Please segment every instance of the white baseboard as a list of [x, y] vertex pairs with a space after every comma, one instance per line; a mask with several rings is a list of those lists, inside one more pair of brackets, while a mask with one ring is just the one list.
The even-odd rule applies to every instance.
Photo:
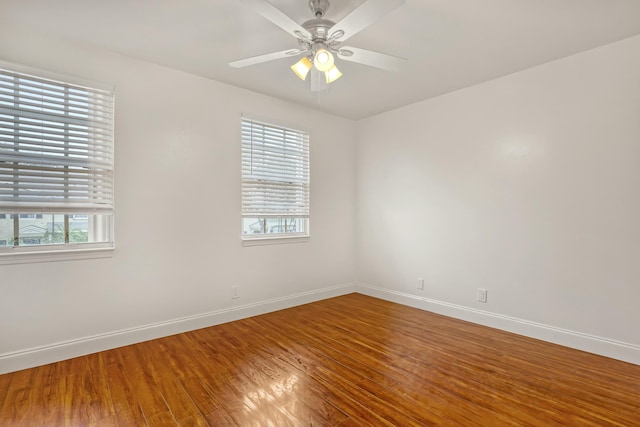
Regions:
[[389, 301], [463, 320], [503, 330], [584, 351], [640, 365], [640, 346], [552, 326], [504, 315], [417, 296], [397, 291], [365, 284], [357, 283], [356, 292]]
[[16, 371], [72, 358], [110, 349], [163, 337], [224, 323], [325, 299], [355, 292], [355, 285], [351, 283], [311, 291], [263, 301], [200, 314], [133, 328], [77, 339], [0, 355], [0, 374]]

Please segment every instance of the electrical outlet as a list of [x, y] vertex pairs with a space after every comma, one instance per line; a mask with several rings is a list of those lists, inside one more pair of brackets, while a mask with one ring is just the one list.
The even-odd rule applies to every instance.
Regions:
[[485, 303], [487, 302], [487, 290], [482, 288], [478, 288], [477, 291], [477, 301]]
[[417, 277], [417, 289], [420, 290], [424, 290], [424, 278]]
[[238, 289], [240, 287], [236, 286], [232, 286], [232, 294], [231, 298], [233, 299], [237, 299], [239, 298]]

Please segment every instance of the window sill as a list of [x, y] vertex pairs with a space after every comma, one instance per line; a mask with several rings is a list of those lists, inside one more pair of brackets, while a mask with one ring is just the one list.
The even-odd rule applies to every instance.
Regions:
[[300, 236], [290, 236], [268, 237], [264, 237], [244, 238], [242, 241], [242, 246], [254, 246], [269, 245], [280, 244], [299, 243], [303, 243], [309, 241], [310, 236], [306, 235]]
[[89, 259], [106, 258], [112, 257], [114, 252], [114, 245], [96, 247], [86, 248], [79, 248], [67, 247], [63, 249], [53, 249], [41, 248], [26, 250], [9, 249], [0, 251], [0, 265], [5, 265], [31, 263], [65, 261]]

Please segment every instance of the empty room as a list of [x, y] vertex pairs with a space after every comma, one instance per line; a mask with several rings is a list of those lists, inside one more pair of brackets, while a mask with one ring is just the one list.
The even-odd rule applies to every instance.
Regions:
[[640, 426], [640, 0], [0, 0], [0, 426]]

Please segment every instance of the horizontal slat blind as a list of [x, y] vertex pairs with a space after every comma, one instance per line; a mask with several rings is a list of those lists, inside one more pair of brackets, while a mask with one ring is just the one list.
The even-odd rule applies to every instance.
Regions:
[[114, 97], [112, 92], [65, 83], [0, 68], [0, 212], [107, 213], [113, 211], [113, 119]]
[[242, 217], [309, 217], [309, 133], [260, 122], [243, 117], [241, 126], [242, 140]]

